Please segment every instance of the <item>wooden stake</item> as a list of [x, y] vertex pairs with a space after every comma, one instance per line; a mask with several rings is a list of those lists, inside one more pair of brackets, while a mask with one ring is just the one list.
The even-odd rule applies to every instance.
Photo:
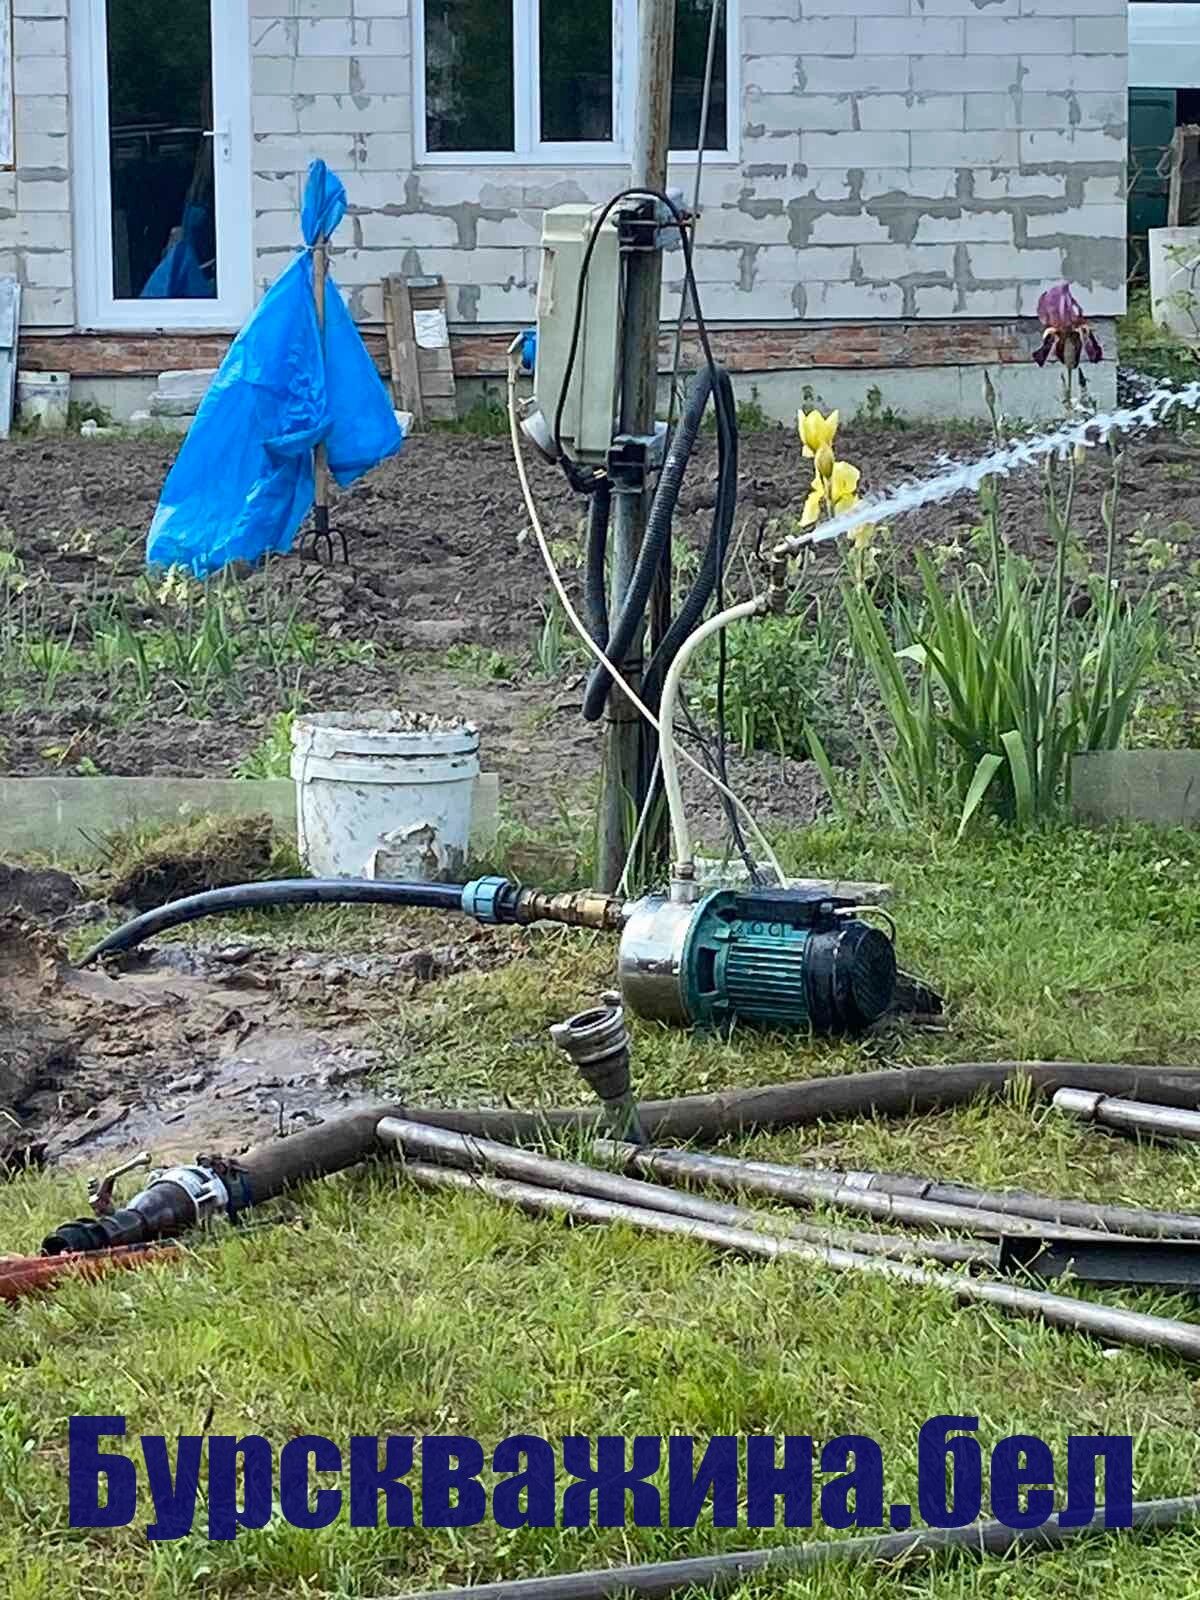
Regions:
[[[329, 474], [326, 445], [320, 441], [314, 450], [314, 550], [323, 542], [326, 546], [332, 563], [332, 542], [329, 517]], [[328, 240], [323, 235], [313, 247], [313, 288], [315, 311], [320, 336], [323, 364], [325, 356], [325, 294], [328, 265]], [[342, 542], [343, 556], [348, 562], [348, 552], [343, 534]]]

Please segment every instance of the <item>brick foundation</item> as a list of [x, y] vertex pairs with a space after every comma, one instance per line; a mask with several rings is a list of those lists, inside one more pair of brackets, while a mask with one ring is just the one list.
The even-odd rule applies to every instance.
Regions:
[[[779, 372], [824, 369], [867, 370], [999, 365], [1027, 362], [1041, 332], [1032, 320], [887, 322], [711, 329], [714, 356], [733, 373]], [[39, 333], [27, 330], [21, 335], [21, 368], [36, 371], [63, 370], [78, 378], [154, 377], [162, 370], [218, 366], [231, 340], [222, 335]], [[511, 332], [452, 332], [455, 373], [464, 378], [500, 378], [504, 375]], [[364, 329], [366, 343], [381, 370], [386, 371], [386, 347], [382, 333]], [[689, 332], [683, 346], [683, 367], [693, 371], [703, 359], [698, 339]], [[663, 369], [670, 367], [674, 334], [664, 330], [660, 348]]]

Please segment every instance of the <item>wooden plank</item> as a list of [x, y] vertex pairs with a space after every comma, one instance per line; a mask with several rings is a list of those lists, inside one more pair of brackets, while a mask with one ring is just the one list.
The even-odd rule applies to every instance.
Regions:
[[418, 363], [418, 352], [413, 330], [412, 307], [407, 281], [402, 275], [392, 274], [383, 279], [383, 295], [394, 403], [397, 408], [412, 413], [414, 427], [420, 426], [425, 419]]
[[423, 276], [406, 279], [413, 315], [417, 368], [427, 415], [433, 420], [453, 421], [457, 418], [457, 404], [452, 353], [447, 325], [447, 294], [444, 281], [441, 277]]

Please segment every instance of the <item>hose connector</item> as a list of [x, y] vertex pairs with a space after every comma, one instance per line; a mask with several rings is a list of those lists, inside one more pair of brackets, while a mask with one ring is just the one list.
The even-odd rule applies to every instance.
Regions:
[[462, 911], [482, 924], [496, 924], [503, 920], [502, 910], [515, 886], [504, 876], [484, 876], [471, 881], [463, 887], [461, 901]]
[[539, 921], [549, 921], [571, 926], [610, 931], [619, 930], [623, 922], [623, 901], [618, 897], [591, 890], [574, 891], [554, 894], [532, 889], [521, 889], [517, 896], [513, 920], [524, 926]]
[[646, 1143], [632, 1089], [630, 1066], [630, 1042], [621, 1005], [616, 1003], [589, 1009], [551, 1027], [550, 1034], [553, 1041], [572, 1061], [587, 1084], [605, 1105], [611, 1130], [615, 1138], [638, 1144]]

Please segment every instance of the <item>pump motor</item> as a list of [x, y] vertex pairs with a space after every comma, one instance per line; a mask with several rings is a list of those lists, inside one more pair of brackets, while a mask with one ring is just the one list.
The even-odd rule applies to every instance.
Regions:
[[854, 903], [810, 891], [789, 889], [716, 890], [693, 904], [651, 895], [630, 906], [619, 946], [618, 969], [622, 999], [628, 1008], [641, 1016], [675, 1024], [716, 1025], [736, 1019], [762, 1027], [809, 1028], [817, 1032], [854, 1031], [874, 1023], [893, 1002], [897, 972], [893, 942], [881, 929], [853, 915]]

